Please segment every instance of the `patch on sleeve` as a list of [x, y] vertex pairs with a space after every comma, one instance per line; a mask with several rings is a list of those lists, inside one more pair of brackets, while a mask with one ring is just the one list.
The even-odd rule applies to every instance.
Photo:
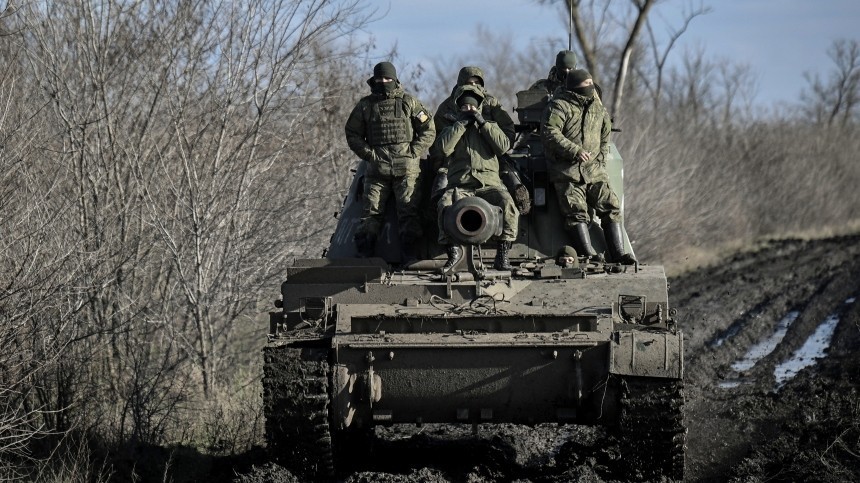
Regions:
[[416, 116], [416, 117], [421, 123], [425, 123], [429, 118], [427, 114], [426, 114], [424, 110], [421, 110]]

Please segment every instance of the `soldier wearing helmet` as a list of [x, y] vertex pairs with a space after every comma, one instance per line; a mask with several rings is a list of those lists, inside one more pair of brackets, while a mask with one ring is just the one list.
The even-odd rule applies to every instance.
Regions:
[[590, 221], [589, 208], [593, 208], [597, 216], [601, 218], [601, 226], [606, 237], [609, 262], [628, 264], [637, 263], [632, 254], [623, 252], [620, 201], [610, 187], [608, 174], [605, 167], [610, 148], [611, 122], [609, 115], [596, 92], [591, 74], [584, 70], [573, 70], [567, 76], [564, 87], [557, 88], [544, 110], [541, 125], [541, 138], [549, 160], [548, 171], [558, 197], [559, 205], [565, 217], [565, 228], [572, 234], [575, 251], [580, 255], [599, 258], [591, 244], [588, 228]]
[[[437, 134], [458, 120], [460, 116], [460, 111], [456, 103], [455, 96], [459, 88], [465, 85], [470, 85], [479, 89], [484, 96], [482, 107], [482, 116], [487, 120], [495, 122], [512, 143], [515, 136], [515, 124], [511, 117], [504, 109], [496, 98], [489, 94], [485, 87], [484, 74], [481, 68], [473, 66], [465, 66], [459, 71], [457, 82], [452, 90], [451, 95], [440, 104], [434, 117]], [[435, 148], [431, 148], [432, 157]]]
[[355, 236], [356, 246], [361, 256], [373, 256], [377, 237], [383, 222], [386, 201], [392, 192], [395, 199], [403, 264], [415, 258], [415, 243], [422, 234], [419, 210], [420, 195], [416, 191], [416, 181], [420, 172], [419, 160], [435, 139], [435, 130], [432, 115], [419, 100], [405, 91], [398, 79], [395, 67], [389, 62], [380, 62], [374, 67], [373, 76], [366, 81], [371, 89], [371, 94], [362, 98], [351, 112], [345, 127], [346, 140], [351, 150], [368, 164], [364, 180], [364, 205], [359, 229]]
[[569, 50], [564, 50], [557, 53], [555, 64], [550, 70], [546, 79], [537, 80], [529, 89], [544, 89], [548, 94], [552, 94], [558, 87], [564, 86], [565, 81], [569, 72], [576, 69], [578, 59], [575, 53]]

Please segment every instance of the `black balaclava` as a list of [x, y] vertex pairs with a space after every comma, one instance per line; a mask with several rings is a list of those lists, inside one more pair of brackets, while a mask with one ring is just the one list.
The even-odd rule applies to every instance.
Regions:
[[384, 94], [393, 91], [397, 86], [398, 80], [396, 70], [393, 64], [389, 62], [380, 62], [374, 67], [373, 72], [374, 79], [378, 77], [385, 77], [393, 79], [393, 82], [371, 82], [371, 92], [378, 94]]
[[566, 81], [566, 88], [575, 93], [583, 96], [589, 98], [593, 97], [595, 89], [594, 85], [579, 87], [579, 84], [588, 79], [592, 78], [591, 74], [588, 71], [579, 69], [581, 70], [572, 70], [568, 75]]

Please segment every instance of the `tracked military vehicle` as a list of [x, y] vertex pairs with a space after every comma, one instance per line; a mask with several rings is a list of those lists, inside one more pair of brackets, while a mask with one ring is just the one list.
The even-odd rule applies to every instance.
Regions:
[[[537, 128], [546, 97], [542, 91], [524, 91], [518, 94], [518, 139], [509, 160], [531, 197], [532, 209], [520, 219], [519, 237], [509, 252], [514, 271], [490, 270], [494, 253], [492, 237], [499, 232], [500, 212], [476, 198], [463, 198], [445, 211], [448, 234], [470, 248], [466, 257], [452, 273], [442, 276], [438, 270], [445, 262], [444, 248], [435, 244], [435, 215], [428, 216], [427, 235], [420, 248], [421, 260], [406, 266], [401, 265], [396, 219], [391, 211], [372, 258], [358, 258], [353, 239], [360, 218], [363, 166], [358, 167], [329, 246], [322, 258], [298, 260], [288, 269], [275, 312], [271, 312], [269, 340], [264, 352], [264, 398], [267, 442], [274, 456], [308, 478], [331, 477], [342, 461], [368, 448], [367, 439], [378, 425], [445, 423], [484, 425], [500, 423], [605, 425], [620, 438], [622, 460], [633, 479], [658, 475], [683, 479], [685, 438], [682, 409], [683, 338], [674, 321], [663, 267], [643, 264], [624, 266], [582, 258], [573, 267], [556, 264], [555, 253], [569, 242], [548, 176]], [[622, 160], [614, 146], [608, 164], [614, 188], [622, 200]], [[593, 244], [600, 252], [605, 243], [598, 223], [590, 225]], [[626, 250], [633, 252], [625, 236]]]

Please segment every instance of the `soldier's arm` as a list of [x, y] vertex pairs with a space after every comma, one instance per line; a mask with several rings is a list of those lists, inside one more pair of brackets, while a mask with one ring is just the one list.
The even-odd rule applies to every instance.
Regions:
[[[451, 113], [445, 114], [445, 102], [439, 105], [439, 108], [434, 116], [434, 126], [437, 136], [446, 128], [456, 121], [456, 119], [448, 119], [447, 116]], [[441, 152], [439, 144], [435, 142], [431, 144], [430, 151], [430, 157], [433, 158], [436, 163], [442, 163], [444, 157]]]
[[419, 157], [430, 148], [433, 143], [436, 136], [435, 124], [432, 115], [420, 102], [413, 98], [413, 106], [411, 115], [411, 119], [413, 127], [413, 141], [409, 144], [414, 157]]
[[364, 102], [359, 102], [354, 108], [348, 118], [345, 127], [345, 133], [348, 146], [354, 153], [362, 159], [369, 161], [374, 160], [376, 156], [373, 150], [366, 140], [366, 124], [364, 118], [364, 112], [365, 106]]
[[557, 159], [562, 160], [569, 160], [573, 162], [578, 153], [582, 150], [581, 146], [565, 137], [562, 130], [565, 122], [566, 115], [555, 102], [551, 102], [544, 110], [543, 117], [541, 124], [541, 137], [545, 148], [555, 154]]
[[609, 154], [611, 138], [611, 119], [608, 112], [605, 111], [601, 131], [600, 158], [598, 161], [605, 162]]
[[500, 104], [497, 102], [491, 106], [491, 116], [490, 120], [495, 121], [508, 138], [511, 144], [513, 144], [516, 135], [515, 128], [515, 124], [511, 117]]
[[438, 144], [439, 151], [446, 157], [452, 155], [457, 144], [466, 130], [466, 123], [463, 121], [459, 121], [446, 128], [440, 133], [435, 142]]
[[478, 129], [484, 139], [488, 142], [497, 156], [500, 156], [506, 152], [507, 152], [510, 147], [510, 140], [506, 134], [497, 123], [491, 121], [487, 121]]

